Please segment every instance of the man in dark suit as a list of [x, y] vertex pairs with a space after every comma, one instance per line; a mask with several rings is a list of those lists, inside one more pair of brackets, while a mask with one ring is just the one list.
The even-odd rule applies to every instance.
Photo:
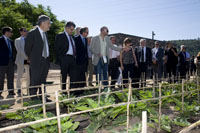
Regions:
[[148, 68], [151, 67], [152, 59], [152, 53], [151, 48], [147, 47], [146, 44], [146, 39], [141, 39], [140, 42], [140, 46], [136, 47], [135, 50], [135, 54], [138, 62], [139, 68], [139, 75], [136, 77], [140, 78], [143, 74], [144, 75], [144, 79], [146, 82], [146, 76]]
[[[66, 90], [66, 85], [67, 75], [69, 74], [71, 85], [70, 83], [70, 88], [74, 88], [75, 86], [76, 85], [71, 83], [76, 81], [76, 48], [74, 40], [72, 35], [75, 27], [77, 26], [72, 22], [70, 20], [65, 26], [65, 31], [61, 33], [56, 35], [55, 41], [56, 59], [56, 63], [60, 63], [59, 64], [61, 68], [62, 81], [63, 85], [62, 86], [62, 90]], [[64, 94], [66, 94], [65, 92]]]
[[[167, 42], [167, 46], [165, 52], [165, 57], [166, 67], [167, 73], [170, 79], [172, 75], [172, 73], [175, 78], [176, 76], [176, 71], [177, 73], [176, 69], [177, 71], [178, 58], [177, 49], [174, 47], [173, 47], [171, 42]], [[170, 83], [172, 80], [169, 80]]]
[[87, 38], [89, 31], [87, 27], [83, 28], [81, 28], [80, 31], [80, 35], [76, 37], [75, 37], [76, 53], [76, 57], [77, 71], [77, 75], [80, 75], [77, 77], [77, 81], [79, 82], [83, 82], [85, 83], [81, 83], [76, 87], [85, 87], [86, 85], [86, 76], [88, 64], [88, 57]]
[[187, 60], [186, 53], [186, 49], [184, 45], [181, 45], [181, 50], [179, 54], [178, 55], [179, 58], [178, 67], [181, 79], [182, 79], [186, 78], [187, 66]]
[[155, 48], [152, 49], [152, 59], [153, 65], [152, 63], [153, 70], [153, 74], [157, 77], [158, 75], [159, 80], [162, 76], [163, 70], [163, 63], [164, 51], [160, 46], [159, 41], [156, 41], [155, 44]]
[[[49, 17], [45, 15], [41, 15], [38, 19], [38, 26], [34, 29], [31, 30], [28, 34], [26, 38], [25, 45], [25, 52], [27, 56], [30, 61], [30, 86], [36, 86], [47, 83], [46, 82], [46, 79], [47, 77], [50, 64], [49, 61], [49, 48], [48, 44], [47, 33], [46, 33], [50, 28], [51, 24], [50, 23], [50, 19]], [[36, 95], [37, 91], [37, 88], [30, 88], [30, 95]], [[41, 88], [39, 88], [39, 92], [41, 95]], [[37, 98], [35, 97], [31, 98], [33, 99], [33, 100]], [[49, 100], [47, 99], [46, 99], [47, 101]]]
[[1, 95], [2, 92], [4, 87], [4, 83], [5, 73], [7, 77], [7, 87], [9, 91], [8, 98], [13, 98], [14, 96], [14, 65], [14, 61], [15, 57], [14, 57], [16, 53], [13, 41], [9, 39], [13, 36], [12, 29], [11, 27], [3, 27], [2, 30], [2, 34], [3, 34], [0, 38], [0, 99], [4, 98]]

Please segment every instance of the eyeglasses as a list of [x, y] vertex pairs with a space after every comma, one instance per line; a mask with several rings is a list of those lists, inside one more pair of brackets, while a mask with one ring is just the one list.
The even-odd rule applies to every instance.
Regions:
[[106, 30], [104, 31], [108, 33], [109, 31], [110, 30]]

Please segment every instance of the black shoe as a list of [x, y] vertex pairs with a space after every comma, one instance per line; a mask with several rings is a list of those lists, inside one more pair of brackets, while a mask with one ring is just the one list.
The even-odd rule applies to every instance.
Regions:
[[94, 85], [92, 84], [90, 84], [88, 85], [94, 87]]
[[51, 100], [47, 98], [46, 97], [46, 102], [52, 102], [52, 100]]

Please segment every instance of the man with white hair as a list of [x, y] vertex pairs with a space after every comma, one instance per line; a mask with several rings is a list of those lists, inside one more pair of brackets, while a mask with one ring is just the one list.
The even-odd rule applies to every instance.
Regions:
[[[49, 16], [44, 15], [42, 15], [38, 17], [38, 26], [36, 26], [36, 28], [31, 30], [28, 34], [25, 41], [25, 52], [28, 58], [29, 61], [30, 59], [30, 86], [38, 86], [46, 83], [46, 79], [48, 74], [49, 66], [50, 68], [49, 55], [49, 44], [47, 36], [47, 31], [49, 31], [51, 25]], [[30, 88], [30, 95], [36, 95], [38, 87], [34, 88]], [[37, 100], [38, 98], [34, 97], [30, 98], [33, 100]], [[39, 93], [41, 94], [41, 88], [39, 88]], [[39, 97], [41, 100], [41, 96]], [[45, 100], [49, 101], [48, 99]]]
[[181, 50], [179, 54], [178, 55], [179, 59], [178, 66], [181, 79], [184, 79], [186, 77], [187, 63], [187, 57], [186, 52], [185, 45], [181, 45]]
[[155, 46], [152, 50], [152, 61], [153, 73], [156, 77], [158, 74], [158, 78], [161, 78], [162, 77], [163, 67], [163, 63], [164, 51], [160, 46], [159, 41], [157, 41], [155, 42]]
[[148, 68], [151, 67], [152, 59], [152, 53], [151, 48], [147, 47], [146, 44], [146, 39], [140, 39], [140, 46], [136, 47], [135, 50], [135, 54], [138, 62], [139, 68], [139, 73], [138, 77], [139, 79], [142, 75], [143, 73], [144, 77], [145, 82], [146, 80], [146, 76]]

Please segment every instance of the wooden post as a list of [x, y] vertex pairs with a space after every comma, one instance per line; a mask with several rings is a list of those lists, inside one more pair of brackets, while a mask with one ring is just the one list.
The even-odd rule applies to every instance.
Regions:
[[147, 113], [148, 112], [144, 111], [142, 113], [142, 133], [147, 133]]
[[88, 75], [86, 71], [85, 73], [85, 77], [86, 81], [85, 82], [86, 86], [89, 86], [88, 79]]
[[62, 79], [62, 75], [60, 73], [60, 90], [62, 90], [62, 84], [63, 86]]
[[155, 99], [155, 75], [153, 75], [153, 96]]
[[182, 79], [182, 114], [184, 110], [184, 79]]
[[[22, 85], [20, 89], [21, 89], [21, 105], [23, 108], [23, 102], [24, 104], [23, 99], [23, 90]], [[27, 90], [30, 88], [26, 87], [29, 88]]]
[[200, 103], [200, 97], [199, 92], [200, 94], [199, 89], [199, 79], [197, 75], [197, 87], [198, 99], [198, 103]]
[[98, 98], [98, 104], [100, 107], [101, 95], [102, 83], [102, 82], [101, 80], [98, 88], [98, 95], [99, 93]]
[[132, 89], [131, 85], [131, 83], [132, 85], [131, 80], [129, 80], [129, 88], [128, 95], [127, 108], [127, 133], [128, 133], [129, 125], [129, 117], [130, 113], [129, 109], [131, 100]]
[[58, 91], [55, 91], [56, 103], [56, 109], [57, 117], [58, 129], [59, 133], [61, 133], [61, 127], [60, 114], [59, 100], [58, 97]]
[[179, 75], [178, 79], [179, 78], [178, 80], [180, 81], [178, 82], [181, 83], [180, 72], [178, 73]]
[[122, 78], [121, 84], [122, 88], [123, 91], [124, 89], [124, 84], [123, 79], [124, 81], [123, 76], [123, 74], [121, 74]]
[[[69, 100], [70, 96], [70, 92], [69, 88], [70, 84], [70, 79], [68, 75], [67, 78], [68, 76], [67, 80], [68, 79], [65, 85], [66, 85], [67, 97]], [[67, 108], [67, 112], [70, 113], [70, 108], [68, 104]]]
[[45, 97], [44, 84], [41, 85], [42, 93], [42, 99], [43, 113], [45, 119], [46, 117], [46, 112], [45, 99], [46, 101]]
[[99, 86], [100, 82], [100, 76], [101, 75], [97, 74], [98, 84]]
[[163, 84], [159, 83], [159, 125], [158, 132], [160, 132], [161, 128], [161, 120], [162, 112], [161, 114], [162, 101], [162, 97], [161, 99], [162, 94], [162, 90], [161, 89], [162, 85]]

